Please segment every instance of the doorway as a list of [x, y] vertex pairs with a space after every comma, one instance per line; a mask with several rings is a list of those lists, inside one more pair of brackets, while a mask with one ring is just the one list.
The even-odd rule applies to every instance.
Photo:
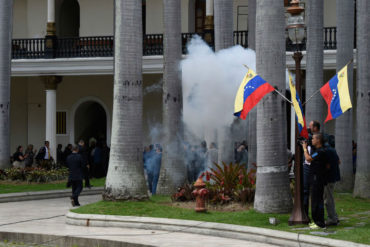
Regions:
[[88, 144], [90, 139], [94, 138], [97, 140], [102, 140], [107, 141], [107, 115], [105, 110], [102, 105], [97, 102], [93, 101], [86, 101], [78, 106], [75, 112], [74, 117], [74, 143], [76, 143], [82, 139]]
[[59, 28], [59, 36], [62, 37], [79, 37], [80, 21], [80, 8], [79, 4], [77, 0], [64, 0], [61, 5], [59, 21], [60, 21]]

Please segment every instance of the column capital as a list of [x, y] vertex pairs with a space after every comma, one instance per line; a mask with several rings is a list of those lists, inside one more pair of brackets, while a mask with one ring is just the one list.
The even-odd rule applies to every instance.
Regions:
[[58, 85], [62, 80], [63, 77], [61, 76], [45, 76], [41, 77], [43, 81], [45, 86], [45, 90], [56, 90]]
[[55, 22], [47, 22], [47, 36], [56, 36], [56, 27]]

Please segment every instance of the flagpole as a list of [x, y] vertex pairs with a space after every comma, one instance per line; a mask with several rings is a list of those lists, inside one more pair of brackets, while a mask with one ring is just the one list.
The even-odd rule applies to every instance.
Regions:
[[313, 98], [311, 97], [313, 97], [319, 92], [321, 88], [319, 89], [312, 94], [302, 105], [303, 106], [309, 101]]
[[291, 103], [293, 102], [288, 99], [281, 93], [276, 89], [275, 88], [275, 92], [276, 92], [287, 101], [291, 104], [293, 104]]
[[[274, 89], [275, 91], [276, 92], [288, 102], [291, 104], [293, 104], [291, 103], [293, 102], [288, 99], [281, 93], [276, 89]], [[247, 65], [243, 64], [243, 66], [244, 66], [249, 70], [250, 69]]]

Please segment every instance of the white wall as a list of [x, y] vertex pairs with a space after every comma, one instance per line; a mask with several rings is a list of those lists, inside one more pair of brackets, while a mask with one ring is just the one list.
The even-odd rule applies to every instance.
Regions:
[[27, 22], [28, 38], [41, 38], [45, 36], [46, 35], [47, 13], [47, 0], [28, 0], [27, 3]]
[[[40, 77], [13, 77], [11, 85], [11, 110], [10, 114], [11, 120], [11, 152], [14, 153], [15, 149], [18, 145], [22, 145], [33, 144], [37, 149], [42, 146], [45, 139], [45, 135], [46, 99], [44, 84]], [[58, 85], [57, 94], [57, 111], [67, 111], [67, 135], [57, 135], [57, 143], [64, 146], [70, 142], [71, 129], [75, 127], [71, 125], [70, 119], [74, 117], [72, 113], [74, 107], [85, 98], [97, 98], [105, 105], [108, 111], [109, 121], [111, 123], [113, 104], [113, 76], [69, 76], [63, 78], [62, 82]], [[143, 142], [146, 146], [154, 141], [150, 135], [150, 131], [153, 126], [160, 128], [162, 121], [162, 75], [158, 74], [152, 74], [148, 75], [143, 75], [144, 88], [143, 103]], [[111, 125], [106, 127], [111, 129]]]
[[79, 0], [80, 8], [80, 36], [94, 36], [113, 35], [113, 29], [114, 9], [113, 5], [115, 1], [111, 0]]
[[27, 82], [26, 78], [12, 78], [11, 83], [11, 94], [10, 117], [10, 150], [12, 155], [20, 144], [24, 147], [27, 145], [27, 120], [28, 116], [27, 109]]

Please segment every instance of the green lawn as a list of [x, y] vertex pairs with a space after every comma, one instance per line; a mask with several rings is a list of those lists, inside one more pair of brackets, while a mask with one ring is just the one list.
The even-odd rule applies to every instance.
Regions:
[[[0, 194], [10, 193], [23, 192], [45, 191], [50, 190], [56, 190], [67, 189], [66, 186], [67, 180], [62, 180], [64, 181], [57, 181], [49, 183], [41, 183], [43, 184], [37, 183], [18, 182], [0, 181]], [[105, 182], [105, 178], [103, 178], [95, 179], [95, 178], [90, 180], [91, 184], [95, 187], [99, 187], [104, 186]]]
[[[265, 214], [259, 213], [252, 209], [240, 212], [222, 212], [212, 211], [205, 213], [195, 213], [193, 210], [175, 207], [168, 205], [170, 198], [161, 196], [154, 196], [149, 201], [141, 202], [108, 202], [102, 201], [92, 204], [86, 205], [72, 211], [77, 213], [88, 214], [123, 215], [132, 216], [142, 216], [181, 219], [193, 220], [224, 223], [268, 228], [279, 230], [310, 234], [310, 230], [295, 230], [292, 228], [300, 228], [305, 226], [288, 226], [289, 214]], [[341, 221], [340, 225], [335, 227], [329, 227], [326, 231], [337, 231], [327, 237], [362, 243], [370, 244], [370, 199], [364, 199], [354, 198], [349, 194], [336, 194], [336, 205], [339, 216], [348, 218]], [[280, 220], [280, 224], [274, 226], [269, 224], [268, 217], [275, 217]], [[345, 229], [348, 227], [355, 227], [355, 229]], [[361, 222], [362, 226], [356, 225]]]

